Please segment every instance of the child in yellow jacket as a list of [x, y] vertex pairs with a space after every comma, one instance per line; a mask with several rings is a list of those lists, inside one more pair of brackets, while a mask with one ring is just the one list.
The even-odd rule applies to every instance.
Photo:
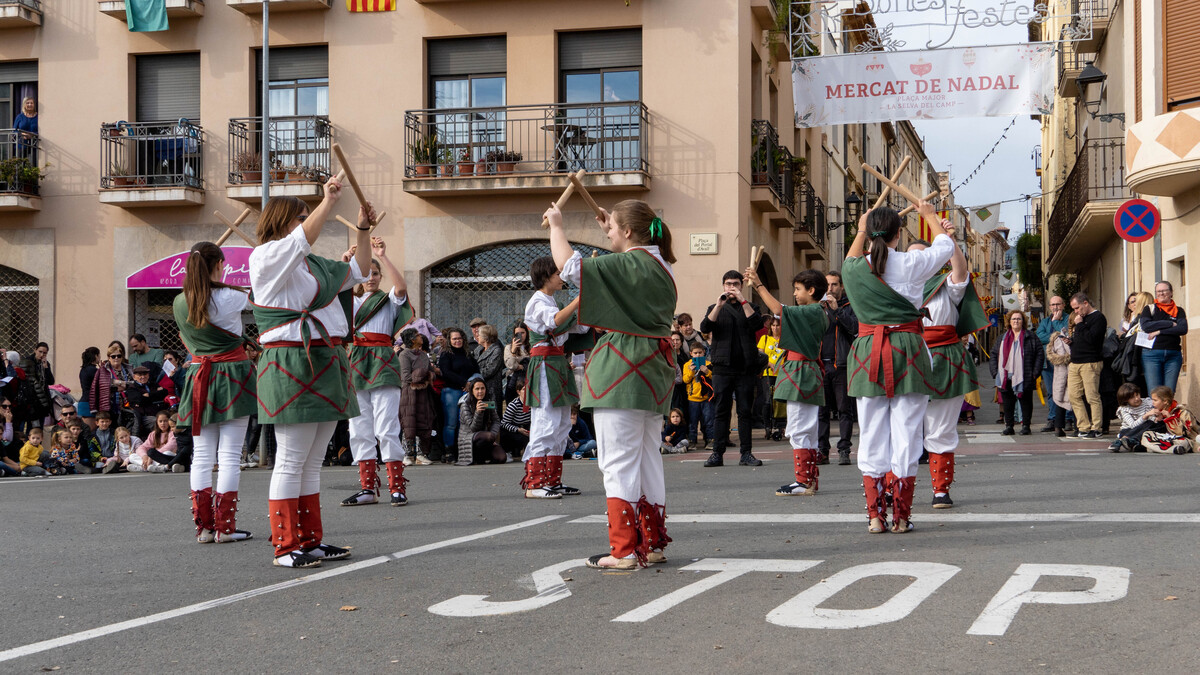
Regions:
[[[694, 448], [705, 450], [710, 439], [714, 438], [713, 396], [711, 365], [705, 354], [705, 347], [697, 342], [690, 349], [691, 359], [683, 364], [682, 379], [686, 387], [689, 407], [688, 426], [688, 446]], [[704, 434], [703, 444], [697, 446], [697, 425]]]
[[28, 438], [20, 451], [19, 464], [24, 476], [45, 476], [49, 473], [44, 467], [43, 458], [44, 450], [42, 446], [43, 429], [35, 428], [30, 430]]

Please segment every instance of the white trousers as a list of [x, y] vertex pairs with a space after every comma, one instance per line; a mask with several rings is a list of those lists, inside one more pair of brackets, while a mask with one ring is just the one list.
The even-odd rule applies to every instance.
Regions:
[[958, 396], [951, 399], [930, 399], [924, 419], [924, 446], [927, 452], [941, 454], [954, 452], [958, 446], [959, 440], [957, 426], [965, 396]]
[[401, 426], [399, 417], [400, 389], [394, 386], [385, 386], [366, 390], [355, 391], [361, 415], [349, 420], [350, 444], [355, 464], [365, 459], [374, 459], [377, 439], [384, 462], [401, 461], [405, 457], [401, 442]]
[[899, 478], [915, 477], [923, 445], [923, 423], [930, 396], [923, 394], [902, 394], [890, 399], [883, 396], [856, 398], [859, 416], [860, 438], [858, 457], [858, 467], [865, 476], [881, 477], [889, 471]]
[[785, 433], [794, 449], [817, 449], [818, 414], [821, 407], [794, 401], [786, 401], [786, 408], [787, 412]]
[[523, 454], [522, 460], [527, 461], [532, 458], [550, 456], [560, 456], [564, 454], [571, 427], [570, 406], [552, 407], [547, 395], [548, 385], [544, 368], [540, 374], [541, 405], [531, 409], [529, 441]]
[[202, 425], [199, 436], [193, 437], [193, 457], [190, 475], [190, 490], [197, 491], [212, 487], [212, 469], [215, 462], [218, 466], [217, 493], [236, 492], [239, 486], [241, 466], [241, 451], [248, 423], [248, 418], [240, 418], [215, 424]]
[[634, 504], [644, 495], [651, 504], [665, 505], [665, 480], [660, 450], [663, 419], [661, 414], [639, 410], [601, 408], [592, 410], [596, 430], [598, 466], [602, 470], [606, 496]]
[[336, 428], [336, 420], [316, 423], [288, 424], [276, 424], [274, 428], [277, 442], [276, 458], [269, 489], [269, 499], [291, 499], [306, 495], [318, 493], [320, 488], [320, 469], [329, 442]]

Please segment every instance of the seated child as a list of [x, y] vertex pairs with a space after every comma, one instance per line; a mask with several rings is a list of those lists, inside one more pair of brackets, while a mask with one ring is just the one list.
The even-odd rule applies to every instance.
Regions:
[[121, 426], [116, 428], [113, 433], [115, 444], [114, 456], [120, 463], [115, 471], [143, 471], [143, 465], [137, 452], [137, 448], [142, 444], [142, 440], [134, 435], [125, 427]]
[[79, 473], [100, 473], [104, 468], [105, 463], [100, 445], [94, 434], [87, 433], [86, 425], [78, 418], [73, 418], [67, 425], [67, 431], [72, 439], [72, 443], [78, 450], [80, 457]]
[[116, 455], [116, 443], [114, 431], [112, 427], [112, 417], [107, 411], [101, 411], [96, 414], [96, 429], [92, 435], [99, 446], [103, 462], [102, 471], [108, 473], [117, 470], [121, 467], [121, 461]]
[[1151, 391], [1154, 410], [1147, 414], [1165, 425], [1166, 431], [1148, 431], [1142, 434], [1141, 444], [1150, 452], [1165, 454], [1187, 454], [1195, 451], [1198, 428], [1196, 420], [1192, 412], [1174, 400], [1174, 393], [1170, 387], [1160, 386]]
[[91, 472], [81, 465], [78, 449], [75, 445], [70, 433], [65, 430], [52, 431], [52, 439], [49, 452], [51, 457], [47, 467], [53, 475], [60, 475]]
[[580, 408], [578, 404], [572, 406], [570, 416], [572, 426], [568, 436], [566, 456], [576, 459], [592, 459], [596, 457], [596, 443], [585, 420], [579, 416]]
[[675, 454], [687, 452], [688, 446], [687, 429], [684, 423], [682, 411], [678, 407], [670, 410], [668, 418], [668, 423], [664, 425], [662, 432], [662, 443], [660, 450], [662, 454]]
[[1121, 385], [1117, 392], [1118, 409], [1116, 414], [1122, 423], [1117, 438], [1108, 448], [1113, 452], [1131, 452], [1137, 447], [1143, 433], [1152, 430], [1162, 431], [1165, 427], [1161, 423], [1149, 418], [1154, 408], [1151, 400], [1142, 398], [1137, 385], [1128, 382]]
[[27, 441], [20, 450], [19, 467], [24, 476], [47, 476], [48, 472], [45, 466], [49, 458], [42, 445], [43, 437], [43, 432], [41, 428], [32, 428], [29, 433]]

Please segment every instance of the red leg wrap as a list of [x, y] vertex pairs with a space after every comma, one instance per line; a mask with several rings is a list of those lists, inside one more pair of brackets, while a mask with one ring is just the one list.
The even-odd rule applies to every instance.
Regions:
[[796, 470], [797, 482], [807, 485], [811, 490], [815, 492], [818, 486], [819, 472], [819, 467], [817, 463], [820, 455], [816, 449], [800, 449], [794, 451], [794, 460], [796, 464]]
[[215, 493], [215, 530], [224, 534], [232, 534], [236, 529], [236, 515], [238, 507], [238, 492]]
[[933, 493], [948, 493], [954, 479], [954, 470], [955, 462], [954, 453], [930, 453], [929, 467]]
[[866, 500], [869, 519], [878, 518], [886, 520], [886, 508], [883, 497], [885, 485], [883, 476], [878, 478], [865, 475], [863, 477], [863, 484], [866, 495]]
[[358, 463], [360, 482], [362, 489], [372, 491], [378, 496], [379, 481], [377, 471], [377, 460], [372, 459], [368, 460], [363, 460]]
[[322, 543], [323, 535], [319, 492], [308, 495], [303, 495], [298, 498], [298, 535], [301, 548], [311, 548]]
[[192, 510], [198, 536], [202, 530], [214, 530], [213, 501], [213, 495], [211, 487], [198, 491], [193, 491], [190, 493], [192, 502]]
[[390, 493], [398, 493], [407, 494], [406, 487], [409, 481], [403, 476], [404, 466], [401, 461], [385, 462], [385, 466], [388, 477], [388, 488]]
[[562, 485], [563, 457], [559, 455], [557, 456], [548, 456], [544, 459], [546, 464], [545, 471], [545, 477], [541, 485], [542, 487]]
[[651, 504], [644, 496], [637, 504], [637, 511], [639, 535], [646, 545], [647, 550], [651, 549], [662, 550], [673, 540], [667, 535], [665, 521], [665, 505]]
[[520, 483], [520, 487], [527, 490], [536, 488], [540, 486], [541, 464], [544, 463], [544, 458], [538, 457], [534, 457], [525, 462], [525, 474]]
[[611, 555], [616, 558], [623, 558], [635, 553], [640, 563], [644, 563], [646, 556], [646, 548], [640, 540], [639, 530], [635, 522], [637, 518], [637, 511], [633, 505], [623, 500], [614, 498], [607, 498], [607, 505], [610, 546]]
[[271, 540], [275, 547], [275, 555], [280, 555], [297, 550], [301, 547], [299, 532], [299, 499], [280, 499], [278, 500], [269, 500], [269, 516], [271, 532]]
[[901, 520], [909, 521], [911, 516], [911, 508], [914, 496], [915, 488], [915, 477], [909, 477], [907, 478], [896, 478], [893, 484], [893, 522]]

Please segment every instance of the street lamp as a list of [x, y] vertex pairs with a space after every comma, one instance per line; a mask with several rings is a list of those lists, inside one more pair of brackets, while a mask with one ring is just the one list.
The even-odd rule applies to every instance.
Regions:
[[1123, 113], [1110, 113], [1098, 114], [1105, 92], [1105, 83], [1108, 76], [1094, 65], [1093, 61], [1087, 61], [1084, 68], [1077, 77], [1076, 81], [1082, 103], [1091, 118], [1107, 123], [1118, 119], [1124, 127], [1125, 117]]
[[861, 212], [862, 201], [856, 192], [852, 191], [846, 199], [844, 210], [848, 220], [841, 222], [830, 222], [826, 225], [830, 231], [835, 230], [843, 226], [850, 226], [856, 223]]

